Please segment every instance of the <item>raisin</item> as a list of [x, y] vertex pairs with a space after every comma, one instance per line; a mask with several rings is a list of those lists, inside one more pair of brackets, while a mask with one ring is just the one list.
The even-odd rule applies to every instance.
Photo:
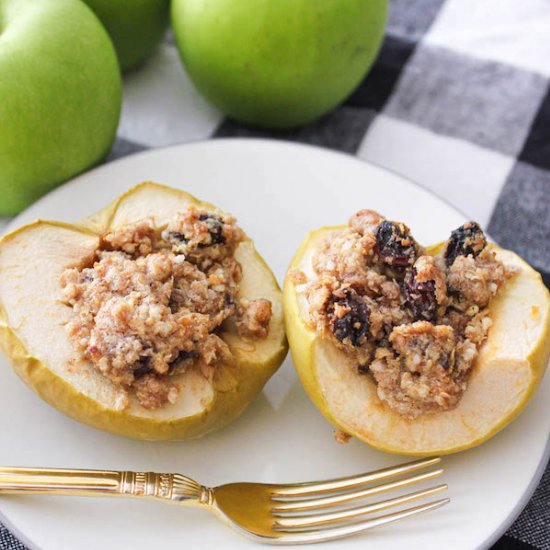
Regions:
[[177, 232], [169, 232], [169, 236], [171, 240], [180, 242], [184, 244], [188, 244], [189, 240], [183, 233]]
[[440, 360], [440, 364], [443, 369], [447, 370], [451, 369], [454, 365], [454, 358], [449, 354], [445, 353], [441, 355]]
[[[223, 234], [223, 223], [217, 216], [205, 214], [201, 214], [198, 219], [206, 225], [210, 238], [210, 243], [199, 243], [197, 248], [205, 248], [214, 245], [225, 243], [225, 238]], [[171, 241], [183, 244], [188, 244], [191, 239], [186, 234], [179, 232], [169, 232], [168, 235]]]
[[416, 270], [413, 268], [407, 271], [403, 284], [404, 291], [406, 299], [406, 304], [411, 310], [415, 320], [420, 320], [435, 321], [437, 310], [437, 301], [435, 291], [435, 281], [418, 282], [416, 279]]
[[407, 227], [403, 223], [384, 220], [378, 227], [376, 235], [376, 249], [380, 258], [384, 263], [393, 267], [401, 268], [411, 266], [416, 259], [417, 253], [417, 249], [416, 244]]
[[133, 373], [136, 380], [154, 371], [150, 365], [151, 357], [147, 356], [142, 356], [136, 364], [137, 368], [134, 369]]
[[359, 347], [367, 341], [369, 333], [369, 311], [368, 307], [354, 291], [346, 291], [343, 298], [335, 298], [334, 303], [348, 311], [342, 317], [335, 318], [332, 325], [332, 330], [335, 337], [340, 341], [348, 340], [354, 347]]
[[475, 257], [479, 255], [485, 247], [487, 243], [485, 236], [479, 225], [475, 222], [468, 222], [451, 232], [451, 236], [448, 240], [445, 255], [447, 266], [451, 266], [458, 256], [467, 256], [471, 255]]
[[170, 364], [170, 369], [172, 369], [177, 365], [185, 361], [194, 359], [197, 357], [197, 353], [194, 351], [180, 351], [177, 358], [173, 361]]
[[389, 348], [391, 347], [389, 339], [389, 334], [390, 336], [392, 329], [393, 331], [393, 327], [392, 325], [386, 326], [385, 324], [382, 328], [382, 336], [378, 337], [376, 341], [377, 348], [378, 347], [382, 347]]
[[368, 374], [370, 371], [369, 365], [364, 365], [360, 364], [357, 366], [357, 370], [359, 374], [364, 375]]
[[199, 244], [199, 248], [203, 248], [209, 246], [225, 243], [225, 238], [223, 235], [223, 223], [217, 216], [205, 214], [201, 214], [198, 219], [203, 222], [204, 222], [208, 229], [210, 236], [211, 241], [209, 245], [202, 243]]

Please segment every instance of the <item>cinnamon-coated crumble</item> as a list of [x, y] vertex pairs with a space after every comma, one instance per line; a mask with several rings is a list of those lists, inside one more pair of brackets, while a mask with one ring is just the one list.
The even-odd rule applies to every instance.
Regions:
[[179, 213], [163, 228], [157, 227], [151, 218], [104, 233], [92, 265], [68, 269], [61, 275], [61, 285], [68, 304], [74, 311], [74, 318], [67, 324], [67, 330], [80, 354], [127, 396], [120, 406], [128, 405], [127, 395], [132, 392], [144, 408], [155, 409], [178, 400], [178, 387], [173, 381], [175, 375], [194, 365], [210, 377], [217, 364], [231, 360], [231, 351], [219, 335], [222, 322], [231, 317], [235, 318], [239, 336], [252, 339], [263, 339], [268, 335], [271, 313], [271, 302], [263, 299], [239, 301], [238, 296], [243, 269], [233, 255], [245, 236], [233, 217], [219, 210], [209, 211], [192, 206]]

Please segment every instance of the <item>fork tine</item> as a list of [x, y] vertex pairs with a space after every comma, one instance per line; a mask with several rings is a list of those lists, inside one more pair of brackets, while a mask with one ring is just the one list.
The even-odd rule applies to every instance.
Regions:
[[448, 488], [446, 484], [442, 484], [431, 488], [411, 493], [405, 495], [363, 506], [350, 508], [330, 513], [277, 518], [275, 523], [274, 528], [279, 529], [301, 529], [324, 525], [328, 526], [347, 521], [358, 519], [365, 515], [384, 510], [389, 508], [403, 505], [419, 499], [434, 495], [446, 490]]
[[277, 501], [277, 497], [272, 497], [273, 501], [277, 503], [272, 508], [272, 513], [286, 513], [318, 509], [328, 507], [332, 507], [355, 500], [361, 499], [392, 490], [406, 487], [414, 484], [433, 479], [443, 473], [443, 469], [438, 469], [430, 472], [396, 481], [342, 494], [314, 499], [305, 499], [290, 501]]
[[450, 502], [450, 498], [446, 498], [396, 512], [380, 516], [358, 523], [327, 529], [316, 529], [309, 531], [294, 532], [290, 531], [279, 531], [280, 535], [278, 538], [268, 539], [262, 537], [261, 541], [276, 544], [307, 544], [328, 541], [355, 535], [363, 532], [375, 527], [411, 517], [420, 513], [438, 508]]
[[442, 460], [438, 457], [423, 459], [400, 465], [393, 467], [381, 469], [376, 471], [358, 475], [317, 482], [313, 482], [273, 486], [273, 496], [280, 497], [290, 497], [312, 495], [328, 492], [348, 490], [358, 486], [377, 481], [383, 480], [405, 474], [437, 464]]

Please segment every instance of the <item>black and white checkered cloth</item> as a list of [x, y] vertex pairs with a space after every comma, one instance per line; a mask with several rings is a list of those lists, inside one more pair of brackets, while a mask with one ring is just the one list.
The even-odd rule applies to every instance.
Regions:
[[[546, 285], [550, 283], [550, 0], [392, 0], [386, 38], [376, 65], [354, 94], [339, 109], [307, 127], [287, 132], [260, 132], [224, 119], [221, 114], [209, 107], [194, 89], [180, 65], [174, 45], [168, 40], [148, 64], [125, 78], [124, 107], [117, 141], [109, 159], [150, 148], [217, 137], [259, 136], [305, 142], [352, 153], [404, 175], [441, 195], [471, 218], [479, 221], [502, 246], [515, 250], [542, 272]], [[550, 467], [545, 474], [529, 505], [494, 549], [531, 549], [550, 550]], [[0, 550], [24, 549], [10, 533], [0, 526]]]

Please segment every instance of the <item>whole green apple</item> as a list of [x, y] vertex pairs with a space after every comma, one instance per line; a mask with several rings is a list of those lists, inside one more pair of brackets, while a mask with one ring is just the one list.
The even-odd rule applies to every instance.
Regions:
[[115, 52], [107, 33], [89, 8], [78, 0], [0, 0], [0, 215], [11, 215], [17, 213], [51, 188], [95, 164], [107, 154], [115, 137], [121, 106], [121, 87], [120, 74]]
[[144, 61], [151, 53], [161, 40], [168, 26], [170, 1], [166, 0], [84, 0], [92, 9], [104, 25], [112, 39], [119, 58], [121, 69], [125, 71], [135, 67]]
[[335, 107], [347, 97], [363, 78], [376, 57], [384, 32], [387, 10], [387, 0], [172, 0], [172, 24], [181, 59], [194, 83], [210, 102], [234, 119], [256, 126], [274, 128], [288, 128], [312, 121]]

